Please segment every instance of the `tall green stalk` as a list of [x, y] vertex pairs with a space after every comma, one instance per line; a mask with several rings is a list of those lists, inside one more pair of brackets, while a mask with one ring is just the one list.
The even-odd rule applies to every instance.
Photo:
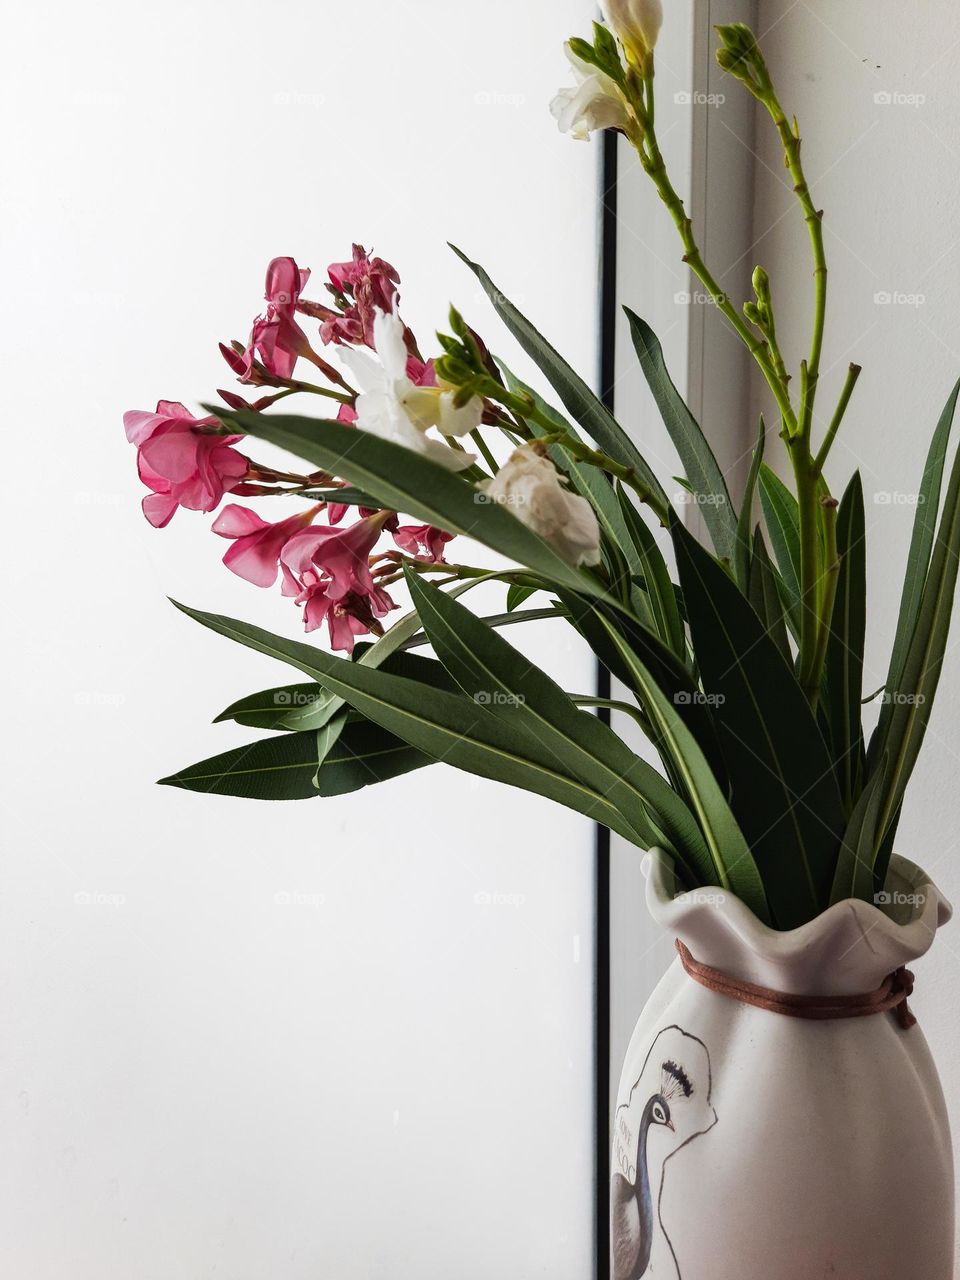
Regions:
[[735, 24], [717, 28], [722, 42], [716, 57], [722, 68], [742, 81], [769, 114], [780, 139], [786, 165], [808, 232], [813, 262], [814, 305], [809, 355], [799, 366], [799, 401], [795, 408], [789, 388], [791, 378], [779, 346], [767, 278], [761, 267], [754, 274], [755, 302], [745, 303], [743, 317], [731, 302], [703, 258], [686, 208], [670, 179], [656, 135], [653, 58], [649, 56], [642, 76], [631, 68], [626, 75], [625, 90], [634, 118], [625, 131], [676, 225], [684, 251], [683, 258], [750, 353], [775, 398], [781, 421], [781, 433], [793, 471], [798, 504], [800, 551], [800, 630], [796, 675], [812, 708], [816, 706], [823, 677], [839, 568], [836, 546], [836, 504], [823, 477], [823, 467], [851, 395], [860, 368], [852, 365], [823, 442], [815, 454], [812, 441], [814, 416], [825, 330], [828, 271], [823, 237], [822, 211], [816, 208], [803, 170], [800, 135], [796, 120], [789, 121], [778, 99], [756, 39], [746, 26]]

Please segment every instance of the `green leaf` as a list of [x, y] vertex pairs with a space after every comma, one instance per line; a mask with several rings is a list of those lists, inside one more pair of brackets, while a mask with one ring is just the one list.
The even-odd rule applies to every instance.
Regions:
[[436, 653], [466, 694], [499, 717], [522, 727], [569, 775], [582, 778], [610, 799], [648, 847], [667, 841], [667, 847], [683, 855], [690, 845], [704, 845], [690, 812], [658, 773], [630, 750], [611, 728], [593, 715], [579, 710], [558, 684], [466, 609], [434, 587], [407, 575], [411, 594]]
[[625, 306], [632, 339], [644, 374], [667, 430], [680, 458], [719, 558], [733, 565], [737, 546], [737, 521], [724, 477], [709, 443], [674, 384], [666, 367], [660, 342], [649, 325]]
[[288, 800], [344, 794], [433, 763], [432, 758], [410, 747], [407, 743], [365, 720], [346, 724], [335, 746], [318, 766], [318, 734], [306, 732], [273, 736], [220, 754], [160, 780], [161, 784], [194, 791], [264, 800]]
[[849, 898], [859, 898], [871, 902], [874, 891], [874, 867], [879, 811], [883, 793], [881, 783], [887, 760], [884, 756], [879, 770], [870, 777], [855, 803], [844, 834], [838, 858], [836, 873], [830, 899], [831, 905]]
[[173, 601], [176, 607], [205, 626], [244, 645], [299, 668], [368, 718], [423, 752], [457, 768], [528, 790], [563, 804], [612, 829], [632, 843], [638, 843], [636, 833], [605, 796], [559, 770], [554, 759], [524, 734], [520, 734], [468, 699], [344, 659], [335, 658], [310, 645], [282, 637], [234, 619], [198, 611]]
[[375, 507], [378, 502], [370, 495], [350, 486], [322, 488], [298, 490], [296, 496], [316, 502], [321, 501], [350, 506]]
[[288, 730], [287, 718], [293, 711], [315, 707], [318, 701], [328, 696], [316, 683], [300, 683], [263, 690], [249, 695], [233, 703], [215, 717], [214, 723], [232, 720], [244, 726], [277, 730]]
[[507, 612], [511, 614], [515, 611], [535, 592], [535, 588], [530, 587], [517, 584], [513, 584], [508, 588], [507, 597]]
[[861, 787], [864, 759], [861, 707], [866, 616], [866, 557], [864, 504], [860, 476], [858, 471], [851, 479], [841, 501], [837, 522], [837, 539], [840, 567], [827, 651], [825, 709], [829, 726], [834, 764], [846, 813], [850, 813]]
[[552, 546], [516, 518], [506, 506], [489, 501], [469, 483], [423, 455], [372, 434], [336, 422], [305, 417], [224, 410], [220, 407], [211, 409], [219, 419], [246, 434], [258, 437], [369, 490], [384, 507], [403, 512], [447, 531], [474, 539], [556, 582], [593, 594], [604, 594], [597, 581], [564, 561]]
[[750, 571], [753, 546], [752, 532], [754, 498], [765, 448], [766, 430], [764, 419], [760, 414], [757, 440], [752, 453], [751, 462], [737, 525], [735, 565], [735, 575], [742, 592], [746, 595], [750, 595], [751, 583]]
[[[932, 553], [946, 454], [960, 387], [959, 380], [947, 400], [931, 440], [917, 497], [917, 505], [899, 609], [896, 632], [884, 688], [890, 695], [900, 688], [907, 651], [913, 636]], [[894, 705], [893, 698], [884, 699], [876, 729], [872, 737], [868, 757], [868, 768], [873, 771], [878, 757], [885, 750]]]
[[643, 663], [613, 626], [604, 618], [611, 641], [632, 673], [633, 682], [641, 689], [645, 710], [655, 729], [663, 751], [670, 755], [685, 795], [697, 818], [707, 844], [709, 860], [696, 866], [697, 884], [718, 884], [734, 893], [765, 923], [771, 922], [765, 887], [752, 853], [706, 759], [696, 741]]
[[[232, 720], [248, 726], [283, 731], [321, 730], [343, 706], [343, 702], [316, 683], [287, 685], [254, 693], [232, 704], [217, 716], [214, 722]], [[370, 667], [384, 666], [395, 674], [401, 674], [450, 689], [451, 685], [440, 664], [432, 660], [404, 652], [418, 638], [415, 633], [420, 621], [412, 611], [403, 618], [381, 638], [353, 659]], [[459, 583], [450, 593], [460, 595], [475, 583]]]
[[618, 482], [616, 488], [626, 530], [636, 550], [654, 628], [662, 641], [682, 662], [686, 663], [686, 645], [684, 629], [677, 602], [676, 590], [654, 535], [631, 502], [622, 485]]
[[356, 714], [344, 708], [331, 718], [316, 734], [316, 768], [313, 779], [313, 784], [318, 793], [323, 784], [322, 772], [325, 764], [340, 740], [349, 720], [350, 714]]
[[[590, 645], [601, 662], [642, 700], [645, 686], [636, 685], [634, 669], [625, 662], [619, 649], [610, 639], [610, 628], [616, 629], [631, 650], [643, 663], [645, 669], [671, 703], [680, 719], [698, 743], [721, 785], [726, 781], [726, 770], [712, 716], [690, 672], [662, 643], [655, 634], [638, 622], [622, 614], [615, 614], [603, 605], [590, 602], [572, 593], [560, 592], [560, 597], [572, 623]], [[668, 755], [662, 759], [668, 774], [673, 767]], [[654, 737], [655, 746], [660, 740]]]
[[[913, 634], [904, 661], [902, 676], [895, 687], [888, 687], [884, 695], [888, 717], [881, 714], [869, 755], [888, 754], [889, 761], [883, 786], [883, 801], [878, 822], [878, 842], [884, 850], [889, 850], [884, 838], [902, 803], [905, 789], [920, 750], [934, 702], [947, 641], [960, 561], [960, 454], [959, 450], [954, 459]], [[887, 867], [879, 854], [875, 872], [878, 883], [884, 883]]]
[[758, 524], [754, 532], [753, 554], [750, 563], [749, 576], [749, 599], [764, 628], [787, 663], [792, 665], [793, 660], [789, 644], [784, 612], [782, 591], [778, 584], [777, 571], [770, 560], [763, 537], [762, 530]]
[[493, 283], [485, 271], [455, 246], [450, 245], [454, 252], [476, 275], [499, 316], [525, 352], [538, 366], [559, 396], [565, 408], [592, 438], [601, 449], [622, 464], [631, 467], [656, 500], [664, 507], [669, 507], [669, 500], [656, 475], [625, 432], [598, 398], [559, 354]]
[[780, 573], [780, 579], [786, 594], [785, 605], [793, 624], [792, 631], [799, 635], [800, 603], [801, 596], [799, 514], [797, 500], [784, 484], [766, 464], [761, 464], [759, 478], [761, 507]]
[[[532, 621], [549, 620], [566, 617], [565, 613], [557, 607], [545, 607], [525, 610], [519, 609], [509, 612], [483, 616], [482, 620], [488, 625], [497, 629]], [[429, 643], [424, 632], [420, 630], [413, 635], [403, 645], [403, 649], [411, 649]], [[460, 594], [451, 588], [447, 593], [455, 597]]]
[[722, 568], [675, 519], [672, 528], [680, 579], [704, 688], [715, 704], [715, 716], [730, 777], [732, 807], [761, 872], [774, 920], [780, 929], [792, 928], [816, 916], [828, 902], [844, 823], [839, 794], [826, 745], [795, 676], [747, 600]]

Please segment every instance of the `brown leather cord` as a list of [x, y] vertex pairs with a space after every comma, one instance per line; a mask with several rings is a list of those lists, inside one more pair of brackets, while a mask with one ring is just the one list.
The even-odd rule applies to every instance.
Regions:
[[906, 1030], [915, 1025], [916, 1019], [908, 1005], [908, 997], [913, 993], [914, 975], [907, 967], [901, 967], [889, 975], [876, 991], [862, 994], [823, 996], [809, 996], [784, 993], [735, 979], [695, 959], [678, 937], [676, 946], [683, 968], [691, 978], [709, 990], [748, 1005], [786, 1016], [814, 1020], [828, 1020], [866, 1016], [893, 1011], [901, 1028]]

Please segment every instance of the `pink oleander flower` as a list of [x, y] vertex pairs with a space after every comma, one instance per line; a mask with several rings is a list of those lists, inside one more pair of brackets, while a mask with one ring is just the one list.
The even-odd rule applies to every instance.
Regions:
[[231, 571], [252, 584], [265, 588], [273, 586], [278, 576], [280, 555], [284, 546], [293, 536], [309, 525], [322, 508], [322, 503], [274, 523], [264, 521], [253, 511], [236, 504], [224, 507], [211, 528], [219, 536], [234, 540], [222, 561]]
[[455, 535], [426, 524], [399, 526], [391, 533], [397, 546], [408, 555], [438, 563], [444, 562], [444, 547]]
[[138, 471], [141, 479], [153, 492], [142, 500], [144, 515], [154, 527], [165, 527], [179, 506], [198, 511], [210, 511], [218, 506], [224, 494], [238, 485], [249, 468], [249, 460], [231, 446], [241, 439], [241, 435], [226, 436], [217, 432], [218, 423], [214, 417], [194, 418], [184, 405], [177, 402], [159, 401], [155, 412], [131, 411], [124, 414], [124, 426], [128, 441], [138, 447]]
[[294, 534], [283, 548], [280, 558], [282, 565], [296, 578], [301, 578], [306, 571], [315, 570], [330, 581], [329, 593], [332, 599], [341, 599], [350, 592], [369, 593], [374, 589], [369, 562], [369, 557], [380, 538], [386, 516], [381, 514], [364, 518], [347, 527], [314, 526]]
[[323, 344], [335, 343], [345, 345], [374, 345], [373, 324], [376, 312], [394, 312], [400, 276], [392, 265], [377, 257], [370, 258], [362, 246], [354, 244], [351, 262], [331, 264], [328, 269], [330, 281], [337, 292], [352, 298], [352, 305], [341, 315], [331, 311], [325, 313], [320, 332]]
[[379, 630], [379, 619], [398, 606], [384, 589], [376, 587], [368, 595], [349, 594], [339, 601], [330, 597], [327, 582], [312, 570], [307, 570], [298, 590], [295, 602], [303, 606], [305, 631], [309, 632], [318, 628], [326, 620], [332, 648], [352, 654], [356, 637]]
[[295, 316], [301, 292], [309, 279], [310, 270], [299, 268], [292, 256], [272, 259], [267, 269], [265, 295], [268, 305], [266, 315], [255, 319], [245, 352], [240, 357], [221, 346], [221, 350], [243, 383], [255, 382], [253, 363], [256, 355], [270, 375], [283, 379], [291, 378], [298, 357], [310, 351], [308, 339], [296, 321]]
[[295, 533], [283, 547], [280, 556], [284, 594], [295, 598], [304, 608], [304, 629], [311, 631], [327, 621], [333, 647], [352, 651], [355, 636], [376, 628], [379, 619], [396, 606], [387, 593], [373, 581], [369, 557], [381, 535], [388, 513], [379, 513], [360, 520], [347, 527], [314, 527]]

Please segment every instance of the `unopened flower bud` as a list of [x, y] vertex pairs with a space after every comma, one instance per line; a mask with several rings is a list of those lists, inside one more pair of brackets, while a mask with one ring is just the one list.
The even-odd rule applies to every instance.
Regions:
[[754, 270], [752, 277], [752, 284], [756, 298], [761, 302], [766, 302], [769, 298], [769, 278], [766, 272], [759, 264]]

